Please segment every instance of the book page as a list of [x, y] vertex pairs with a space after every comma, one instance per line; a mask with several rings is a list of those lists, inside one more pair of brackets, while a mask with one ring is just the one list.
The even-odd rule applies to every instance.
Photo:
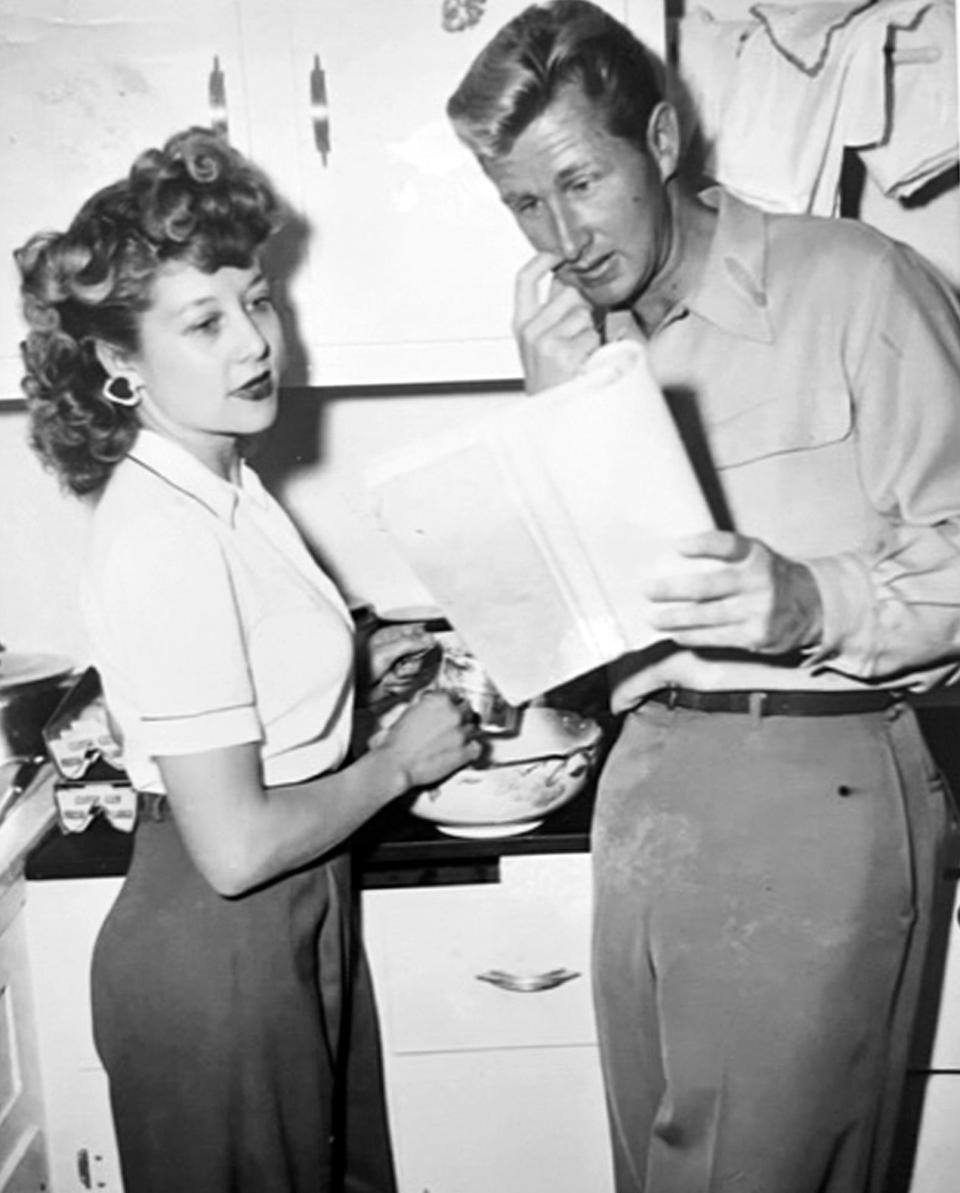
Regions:
[[521, 703], [658, 638], [647, 621], [641, 590], [667, 543], [677, 536], [712, 527], [713, 521], [663, 396], [650, 375], [642, 345], [619, 342], [597, 350], [582, 375], [565, 384], [499, 408], [489, 419], [376, 461], [365, 477], [375, 514], [440, 607], [511, 703]]

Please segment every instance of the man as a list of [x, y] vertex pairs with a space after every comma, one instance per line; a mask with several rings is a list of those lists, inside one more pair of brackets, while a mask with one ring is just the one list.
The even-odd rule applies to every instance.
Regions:
[[948, 288], [913, 252], [854, 222], [762, 213], [713, 188], [697, 195], [681, 184], [681, 131], [645, 50], [628, 30], [588, 2], [561, 0], [529, 8], [492, 38], [448, 103], [449, 116], [537, 252], [517, 278], [514, 327], [530, 392], [568, 379], [607, 338], [639, 337], [683, 427], [698, 429], [713, 471], [707, 485], [720, 529], [676, 542], [677, 563], [649, 582], [647, 596], [663, 645], [619, 660], [611, 670], [614, 707], [627, 715], [600, 780], [593, 832], [595, 997], [619, 1193], [852, 1193], [879, 1189], [886, 1169], [948, 815], [944, 794], [904, 694], [957, 680], [960, 670], [960, 312]]

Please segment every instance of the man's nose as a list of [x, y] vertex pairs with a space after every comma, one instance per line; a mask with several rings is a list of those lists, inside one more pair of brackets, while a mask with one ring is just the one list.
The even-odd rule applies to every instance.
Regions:
[[590, 240], [590, 233], [577, 216], [564, 204], [558, 204], [553, 213], [554, 233], [557, 251], [568, 264], [576, 261], [583, 253]]

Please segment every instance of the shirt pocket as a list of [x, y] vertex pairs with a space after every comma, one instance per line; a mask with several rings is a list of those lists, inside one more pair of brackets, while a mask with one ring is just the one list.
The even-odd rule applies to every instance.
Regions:
[[853, 432], [853, 410], [849, 393], [843, 388], [829, 390], [799, 391], [763, 400], [739, 410], [734, 414], [709, 423], [708, 433], [712, 457], [717, 469], [733, 468], [769, 457], [814, 450], [841, 442]]

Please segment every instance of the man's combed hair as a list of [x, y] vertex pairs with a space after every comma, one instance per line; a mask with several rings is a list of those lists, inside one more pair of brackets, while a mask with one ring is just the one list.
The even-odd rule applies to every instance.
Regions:
[[518, 136], [545, 110], [565, 86], [576, 85], [605, 112], [607, 130], [643, 149], [650, 114], [663, 97], [659, 64], [632, 32], [602, 9], [586, 0], [556, 0], [552, 3], [533, 4], [504, 26], [478, 55], [447, 104], [447, 113], [459, 138], [481, 160], [496, 158], [510, 152]]
[[71, 492], [82, 496], [99, 490], [137, 437], [138, 423], [134, 410], [112, 403], [101, 393], [106, 374], [96, 355], [96, 341], [105, 341], [128, 353], [139, 348], [139, 317], [151, 302], [152, 282], [166, 262], [183, 262], [210, 274], [225, 266], [248, 268], [260, 247], [279, 223], [279, 203], [268, 181], [216, 133], [194, 127], [172, 137], [161, 149], [149, 149], [136, 159], [127, 177], [97, 192], [82, 207], [65, 233], [39, 232], [14, 253], [20, 273], [23, 309], [29, 330], [21, 349], [26, 370], [23, 385], [29, 411], [31, 445]]

